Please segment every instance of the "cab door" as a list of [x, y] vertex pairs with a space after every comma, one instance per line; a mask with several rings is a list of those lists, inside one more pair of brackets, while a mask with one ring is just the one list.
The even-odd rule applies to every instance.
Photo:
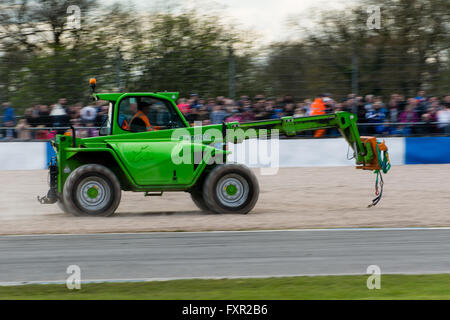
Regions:
[[172, 159], [172, 151], [177, 149], [179, 142], [173, 141], [147, 142], [120, 141], [109, 143], [116, 151], [130, 174], [133, 178], [136, 184], [144, 186], [149, 185], [158, 185], [189, 184], [193, 178], [194, 166], [190, 163], [184, 163], [176, 164]]

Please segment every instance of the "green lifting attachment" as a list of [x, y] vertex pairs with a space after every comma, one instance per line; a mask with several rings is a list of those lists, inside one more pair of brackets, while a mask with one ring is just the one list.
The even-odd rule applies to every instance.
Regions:
[[334, 114], [321, 115], [308, 117], [284, 117], [280, 119], [258, 121], [241, 123], [237, 122], [231, 122], [226, 124], [228, 131], [232, 131], [232, 137], [227, 138], [227, 142], [239, 143], [246, 139], [252, 138], [273, 136], [275, 134], [290, 136], [294, 136], [300, 132], [331, 128], [337, 128], [349, 145], [353, 150], [353, 157], [355, 160], [357, 169], [370, 170], [377, 174], [376, 187], [376, 197], [372, 202], [370, 207], [376, 205], [381, 199], [383, 184], [381, 173], [387, 173], [391, 166], [389, 160], [388, 150], [384, 142], [377, 141], [375, 137], [360, 137], [357, 125], [357, 116], [348, 112], [338, 112]]

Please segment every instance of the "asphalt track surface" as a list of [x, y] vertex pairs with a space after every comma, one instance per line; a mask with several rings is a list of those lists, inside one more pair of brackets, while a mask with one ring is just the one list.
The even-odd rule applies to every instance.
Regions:
[[365, 274], [369, 265], [379, 265], [383, 274], [392, 273], [450, 273], [450, 229], [354, 229], [218, 232], [115, 234], [4, 236], [0, 237], [0, 281], [2, 285], [36, 282], [64, 282], [68, 276], [66, 272], [68, 265], [78, 265], [81, 269], [82, 282], [105, 280], [111, 281], [134, 280], [155, 280], [189, 278], [220, 278], [344, 274]]

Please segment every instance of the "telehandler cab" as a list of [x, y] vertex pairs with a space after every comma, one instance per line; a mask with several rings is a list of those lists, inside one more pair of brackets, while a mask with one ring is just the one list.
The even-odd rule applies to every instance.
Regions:
[[78, 216], [112, 216], [120, 203], [121, 191], [144, 192], [146, 196], [160, 195], [164, 192], [173, 191], [189, 192], [193, 201], [201, 210], [218, 213], [237, 213], [246, 214], [252, 210], [258, 200], [259, 186], [253, 171], [243, 165], [226, 162], [227, 143], [240, 143], [245, 139], [271, 136], [275, 134], [293, 136], [302, 131], [330, 128], [337, 128], [353, 150], [357, 168], [376, 171], [377, 175], [377, 196], [370, 206], [377, 204], [382, 194], [382, 178], [380, 177], [381, 191], [378, 193], [378, 178], [382, 172], [386, 173], [390, 167], [387, 147], [372, 137], [360, 137], [356, 123], [356, 115], [346, 112], [299, 118], [285, 117], [280, 119], [241, 123], [235, 122], [204, 126], [190, 126], [185, 119], [175, 103], [179, 93], [171, 92], [145, 93], [95, 93], [95, 79], [90, 79], [94, 99], [109, 102], [109, 113], [98, 137], [84, 138], [77, 137], [75, 128], [71, 127], [71, 134], [57, 135], [52, 144], [56, 154], [49, 165], [50, 189], [46, 196], [37, 199], [42, 203], [56, 203], [66, 212]]

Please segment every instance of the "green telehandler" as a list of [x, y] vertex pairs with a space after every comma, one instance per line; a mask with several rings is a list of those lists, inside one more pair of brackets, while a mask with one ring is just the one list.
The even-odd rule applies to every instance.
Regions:
[[247, 139], [273, 137], [278, 135], [293, 136], [304, 131], [332, 128], [337, 128], [352, 149], [357, 168], [377, 172], [376, 192], [377, 196], [370, 206], [377, 204], [381, 197], [383, 181], [380, 173], [389, 171], [390, 165], [386, 145], [372, 137], [360, 137], [356, 123], [356, 116], [348, 112], [296, 118], [292, 117], [243, 123], [235, 122], [203, 126], [190, 126], [176, 105], [179, 93], [171, 92], [147, 93], [95, 93], [95, 79], [90, 79], [94, 99], [109, 102], [109, 111], [98, 137], [84, 138], [77, 137], [77, 130], [72, 127], [63, 135], [58, 135], [51, 143], [56, 153], [49, 165], [49, 180], [50, 188], [46, 196], [37, 199], [44, 204], [57, 203], [63, 211], [78, 216], [112, 216], [120, 203], [121, 191], [143, 192], [147, 196], [156, 196], [171, 191], [189, 192], [194, 203], [203, 211], [219, 213], [235, 213], [246, 214], [252, 210], [258, 200], [259, 186], [254, 173], [244, 165], [227, 162], [227, 143], [240, 143]]

